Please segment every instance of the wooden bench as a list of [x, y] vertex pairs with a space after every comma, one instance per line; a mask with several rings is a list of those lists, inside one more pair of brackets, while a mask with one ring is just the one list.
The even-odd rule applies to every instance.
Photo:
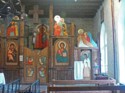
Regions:
[[[87, 87], [83, 86], [78, 86], [72, 87], [74, 86], [70, 87], [72, 86], [68, 87], [66, 86], [60, 87], [48, 87], [48, 93], [51, 93], [49, 92], [54, 93], [118, 93], [115, 91], [119, 90], [123, 92], [121, 93], [125, 93], [125, 85], [121, 85], [117, 86], [85, 86]], [[122, 92], [117, 92], [120, 93]]]
[[35, 81], [27, 87], [25, 89], [17, 91], [19, 92], [17, 93], [40, 93], [40, 80], [37, 80]]
[[47, 88], [48, 93], [52, 92], [57, 93], [112, 93], [111, 89], [106, 89], [110, 87], [108, 86], [114, 86], [116, 84], [116, 80], [112, 79], [108, 79], [110, 80], [54, 80], [50, 83], [48, 85], [48, 90]]

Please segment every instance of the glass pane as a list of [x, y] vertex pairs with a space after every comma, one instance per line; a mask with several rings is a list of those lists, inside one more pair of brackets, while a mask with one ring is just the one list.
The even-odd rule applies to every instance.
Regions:
[[125, 23], [125, 7], [124, 9], [125, 0], [122, 0], [121, 3], [120, 12], [119, 13], [118, 28], [117, 35], [118, 33], [118, 48], [119, 52], [118, 50], [119, 59], [118, 57], [119, 61], [119, 79], [120, 83], [121, 83], [125, 84], [125, 73], [122, 72], [125, 71], [125, 25], [124, 27]]
[[103, 21], [101, 29], [100, 42], [101, 56], [101, 73], [107, 73], [107, 65], [108, 67], [107, 58], [107, 34], [105, 30], [105, 26]]

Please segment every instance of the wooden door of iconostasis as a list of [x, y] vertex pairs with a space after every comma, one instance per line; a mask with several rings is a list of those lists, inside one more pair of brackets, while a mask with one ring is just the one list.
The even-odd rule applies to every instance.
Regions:
[[[23, 68], [24, 66], [23, 74], [23, 78], [24, 76], [23, 81], [25, 83], [29, 83], [33, 82], [37, 79], [40, 79], [41, 84], [42, 83], [46, 83], [47, 81], [47, 76], [48, 54], [48, 48], [49, 40], [48, 36], [49, 32], [48, 34], [48, 29], [47, 25], [43, 24], [36, 24], [38, 25], [32, 24], [35, 26], [30, 27], [25, 25], [25, 33], [24, 33], [25, 35], [24, 42], [25, 40], [24, 45], [25, 47], [24, 48], [22, 56], [23, 56]], [[32, 31], [33, 29], [33, 33]]]

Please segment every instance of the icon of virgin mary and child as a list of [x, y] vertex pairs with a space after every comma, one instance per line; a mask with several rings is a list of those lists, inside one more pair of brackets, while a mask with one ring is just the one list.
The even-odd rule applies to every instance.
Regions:
[[63, 41], [62, 41], [58, 43], [58, 47], [56, 55], [56, 61], [59, 63], [64, 63], [68, 62], [68, 53], [66, 49], [66, 43]]

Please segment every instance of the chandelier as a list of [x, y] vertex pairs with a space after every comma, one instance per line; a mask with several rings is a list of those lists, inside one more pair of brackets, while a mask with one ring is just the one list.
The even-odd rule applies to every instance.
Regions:
[[18, 15], [16, 16], [21, 15], [21, 11], [22, 7], [21, 2], [20, 0], [0, 0], [1, 5], [0, 10], [0, 15], [1, 17], [5, 17], [9, 14]]

